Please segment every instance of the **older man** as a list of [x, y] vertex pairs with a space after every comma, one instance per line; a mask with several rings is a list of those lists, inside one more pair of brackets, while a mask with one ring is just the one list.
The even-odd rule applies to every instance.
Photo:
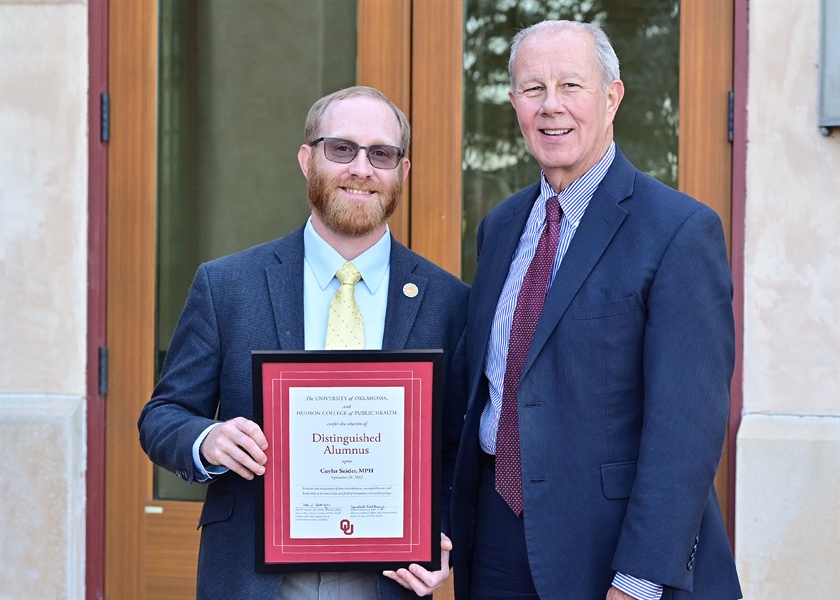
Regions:
[[478, 232], [478, 265], [470, 295], [467, 328], [467, 357], [470, 397], [456, 468], [452, 509], [456, 598], [460, 600], [526, 599], [561, 600], [689, 598], [731, 600], [742, 596], [713, 484], [723, 445], [735, 351], [731, 277], [720, 219], [711, 209], [634, 169], [613, 142], [613, 121], [624, 93], [615, 52], [601, 29], [591, 24], [550, 20], [525, 29], [514, 38], [510, 55], [511, 99], [524, 139], [542, 171], [539, 182], [513, 195], [486, 215]]

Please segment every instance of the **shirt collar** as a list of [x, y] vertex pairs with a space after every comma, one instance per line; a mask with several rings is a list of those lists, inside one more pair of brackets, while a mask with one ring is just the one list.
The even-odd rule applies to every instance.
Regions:
[[[304, 257], [311, 269], [321, 289], [325, 290], [341, 266], [347, 261], [315, 231], [310, 217], [307, 221], [304, 231]], [[390, 257], [390, 230], [386, 225], [386, 231], [374, 245], [351, 261], [361, 274], [363, 282], [372, 294], [376, 293], [388, 270]]]
[[544, 172], [541, 173], [541, 185], [540, 202], [544, 209], [545, 203], [549, 198], [557, 196], [564, 215], [571, 223], [576, 224], [580, 221], [595, 191], [602, 181], [614, 159], [616, 147], [612, 141], [605, 155], [589, 170], [560, 193], [556, 192], [549, 183]]

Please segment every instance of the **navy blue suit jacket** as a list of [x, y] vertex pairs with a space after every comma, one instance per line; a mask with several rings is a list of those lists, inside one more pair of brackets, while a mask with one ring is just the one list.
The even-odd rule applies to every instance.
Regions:
[[[720, 219], [710, 208], [637, 171], [618, 150], [612, 166], [595, 192], [548, 293], [518, 388], [525, 532], [529, 561], [536, 588], [542, 599], [593, 600], [605, 597], [616, 571], [664, 584], [664, 598], [732, 599], [741, 597], [736, 572], [713, 484], [722, 449], [729, 406], [729, 385], [734, 363], [734, 333], [731, 277]], [[478, 434], [480, 415], [488, 397], [484, 363], [494, 313], [517, 243], [540, 188], [535, 184], [515, 194], [488, 213], [478, 230], [478, 264], [468, 306], [467, 356], [470, 397], [455, 474], [452, 515], [456, 598], [470, 599], [470, 574], [481, 458]]]
[[[201, 432], [213, 422], [218, 407], [220, 421], [240, 416], [253, 419], [251, 350], [304, 350], [303, 289], [304, 250], [302, 228], [282, 238], [199, 266], [163, 366], [161, 378], [139, 419], [140, 443], [152, 461], [192, 483], [196, 477], [191, 448]], [[448, 512], [452, 473], [466, 402], [464, 335], [468, 287], [455, 277], [392, 240], [387, 308], [382, 349], [444, 349], [444, 395], [442, 443], [442, 528], [448, 532]], [[202, 529], [196, 592], [199, 598], [274, 599], [283, 576], [255, 573], [254, 506], [255, 484], [230, 471], [210, 482], [199, 525]], [[378, 582], [380, 600], [416, 597], [391, 580], [380, 575]], [[416, 283], [419, 293], [411, 299], [401, 292], [405, 283]]]

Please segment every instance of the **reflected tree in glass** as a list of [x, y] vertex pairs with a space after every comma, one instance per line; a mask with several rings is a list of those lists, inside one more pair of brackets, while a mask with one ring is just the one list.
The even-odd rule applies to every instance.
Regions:
[[679, 121], [679, 0], [467, 0], [465, 6], [463, 190], [462, 253], [462, 279], [471, 283], [475, 269], [475, 236], [481, 217], [490, 209], [516, 191], [538, 180], [539, 170], [522, 138], [508, 95], [510, 87], [507, 67], [510, 39], [521, 29], [546, 19], [566, 19], [596, 23], [604, 28], [618, 54], [626, 93], [616, 119], [616, 141], [633, 165], [676, 188]]

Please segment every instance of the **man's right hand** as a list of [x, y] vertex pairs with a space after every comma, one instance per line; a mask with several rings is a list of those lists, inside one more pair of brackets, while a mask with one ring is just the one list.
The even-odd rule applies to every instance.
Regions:
[[266, 438], [260, 427], [255, 423], [243, 417], [237, 417], [213, 428], [201, 443], [199, 451], [204, 460], [213, 465], [224, 466], [237, 473], [244, 478], [250, 480], [256, 475], [264, 475], [267, 458], [265, 451], [269, 447]]

